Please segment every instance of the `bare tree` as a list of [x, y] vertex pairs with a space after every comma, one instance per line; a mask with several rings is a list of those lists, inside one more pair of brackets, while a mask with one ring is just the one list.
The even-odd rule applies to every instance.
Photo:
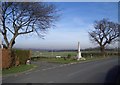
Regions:
[[120, 25], [117, 23], [112, 22], [107, 19], [103, 18], [105, 19], [103, 19], [99, 21], [95, 21], [94, 25], [94, 29], [92, 31], [88, 32], [90, 37], [90, 40], [95, 43], [97, 43], [100, 47], [101, 52], [104, 53], [105, 53], [105, 49], [106, 45], [111, 44], [111, 43], [116, 41], [118, 39], [119, 35], [118, 26]]
[[0, 7], [0, 14], [1, 12], [0, 19], [0, 31], [3, 36], [6, 48], [9, 49], [11, 49], [15, 43], [15, 39], [20, 35], [22, 35], [32, 33], [34, 32], [38, 34], [38, 36], [42, 37], [41, 32], [46, 32], [47, 29], [54, 25], [54, 23], [57, 19], [57, 17], [58, 17], [56, 13], [57, 13], [57, 11], [55, 5], [46, 3], [44, 2], [38, 2], [40, 3], [36, 2], [2, 2], [1, 6]]

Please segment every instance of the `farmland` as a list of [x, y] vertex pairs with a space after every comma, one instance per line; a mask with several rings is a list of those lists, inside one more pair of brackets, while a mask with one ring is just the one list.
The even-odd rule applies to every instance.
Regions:
[[[49, 51], [51, 52], [47, 51], [32, 51], [32, 53], [31, 57], [53, 57], [58, 56], [65, 57], [69, 55], [73, 56], [71, 57], [77, 56], [77, 51], [65, 51], [55, 52]], [[92, 56], [97, 57], [101, 56], [101, 55], [100, 51], [81, 51], [81, 55], [84, 57], [91, 57]], [[118, 52], [116, 51], [107, 51], [106, 53], [107, 57], [109, 54], [109, 56], [114, 55], [118, 55]]]
[[[43, 61], [51, 62], [58, 63], [66, 63], [79, 62], [77, 61], [76, 61], [75, 57], [77, 56], [77, 52], [75, 51], [65, 51], [55, 52], [49, 51], [51, 52], [47, 51], [32, 51], [32, 58], [30, 58], [34, 61], [38, 61], [36, 60]], [[109, 52], [111, 51], [107, 52], [106, 56], [102, 56], [102, 54], [98, 51], [82, 51], [81, 53], [82, 57], [83, 57], [87, 60], [85, 61], [97, 60], [107, 58], [111, 56], [113, 56], [113, 57], [118, 55], [118, 53], [116, 52]], [[55, 56], [60, 56], [63, 58], [55, 58]], [[65, 57], [69, 57], [67, 56], [70, 55], [70, 58], [67, 58], [65, 60]], [[83, 61], [85, 60], [80, 60], [80, 62]]]
[[60, 56], [64, 57], [68, 55], [69, 54], [71, 54], [71, 56], [76, 56], [77, 54], [77, 52], [54, 52], [42, 51], [32, 51], [32, 57], [54, 57], [59, 55]]

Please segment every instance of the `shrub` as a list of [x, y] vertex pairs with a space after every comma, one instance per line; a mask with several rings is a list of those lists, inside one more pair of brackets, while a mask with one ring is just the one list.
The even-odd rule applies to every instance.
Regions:
[[20, 65], [21, 64], [26, 64], [27, 59], [31, 58], [30, 57], [30, 50], [17, 50], [19, 49], [15, 50], [14, 49], [15, 57], [19, 58]]
[[71, 58], [71, 54], [68, 54], [67, 57], [69, 60]]
[[[88, 52], [85, 52], [81, 53], [82, 57], [92, 57], [90, 56], [95, 57], [102, 57], [104, 55], [100, 52], [92, 52], [88, 53], [90, 52], [86, 53]], [[106, 51], [105, 56], [114, 56], [119, 54], [116, 52], [107, 52]]]

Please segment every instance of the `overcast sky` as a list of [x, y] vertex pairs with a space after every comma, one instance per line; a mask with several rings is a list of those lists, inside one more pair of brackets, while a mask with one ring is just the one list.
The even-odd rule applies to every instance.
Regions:
[[93, 30], [93, 24], [95, 20], [100, 20], [104, 18], [109, 18], [110, 21], [117, 22], [118, 20], [118, 3], [116, 2], [88, 2], [90, 3], [86, 2], [56, 2], [52, 3], [54, 4], [62, 11], [58, 12], [62, 15], [61, 16], [59, 20], [55, 25], [57, 26], [54, 28], [49, 29], [49, 30], [44, 38], [46, 39], [41, 39], [37, 37], [31, 35], [29, 36], [24, 36], [26, 37], [21, 36], [16, 39], [16, 43], [14, 47], [27, 48], [32, 48], [49, 49], [76, 49], [77, 47], [77, 42], [80, 41], [81, 48], [86, 48], [98, 46], [90, 42], [88, 34], [88, 30], [89, 32], [92, 28]]

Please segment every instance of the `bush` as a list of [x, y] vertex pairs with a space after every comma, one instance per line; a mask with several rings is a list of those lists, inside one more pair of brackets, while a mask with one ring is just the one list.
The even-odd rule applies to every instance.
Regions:
[[[87, 53], [83, 52], [85, 53], [81, 53], [82, 57], [92, 57], [90, 56], [95, 57], [102, 57], [104, 55], [100, 52], [89, 52], [91, 53], [87, 52], [89, 53], [85, 52]], [[107, 52], [106, 51], [105, 56], [114, 56], [119, 54], [115, 52], [114, 52]]]
[[30, 57], [30, 50], [20, 50], [16, 49], [18, 50], [14, 50], [15, 56], [16, 57], [19, 59], [20, 64], [26, 64], [26, 62]]
[[71, 54], [68, 54], [67, 57], [69, 60], [71, 58]]

